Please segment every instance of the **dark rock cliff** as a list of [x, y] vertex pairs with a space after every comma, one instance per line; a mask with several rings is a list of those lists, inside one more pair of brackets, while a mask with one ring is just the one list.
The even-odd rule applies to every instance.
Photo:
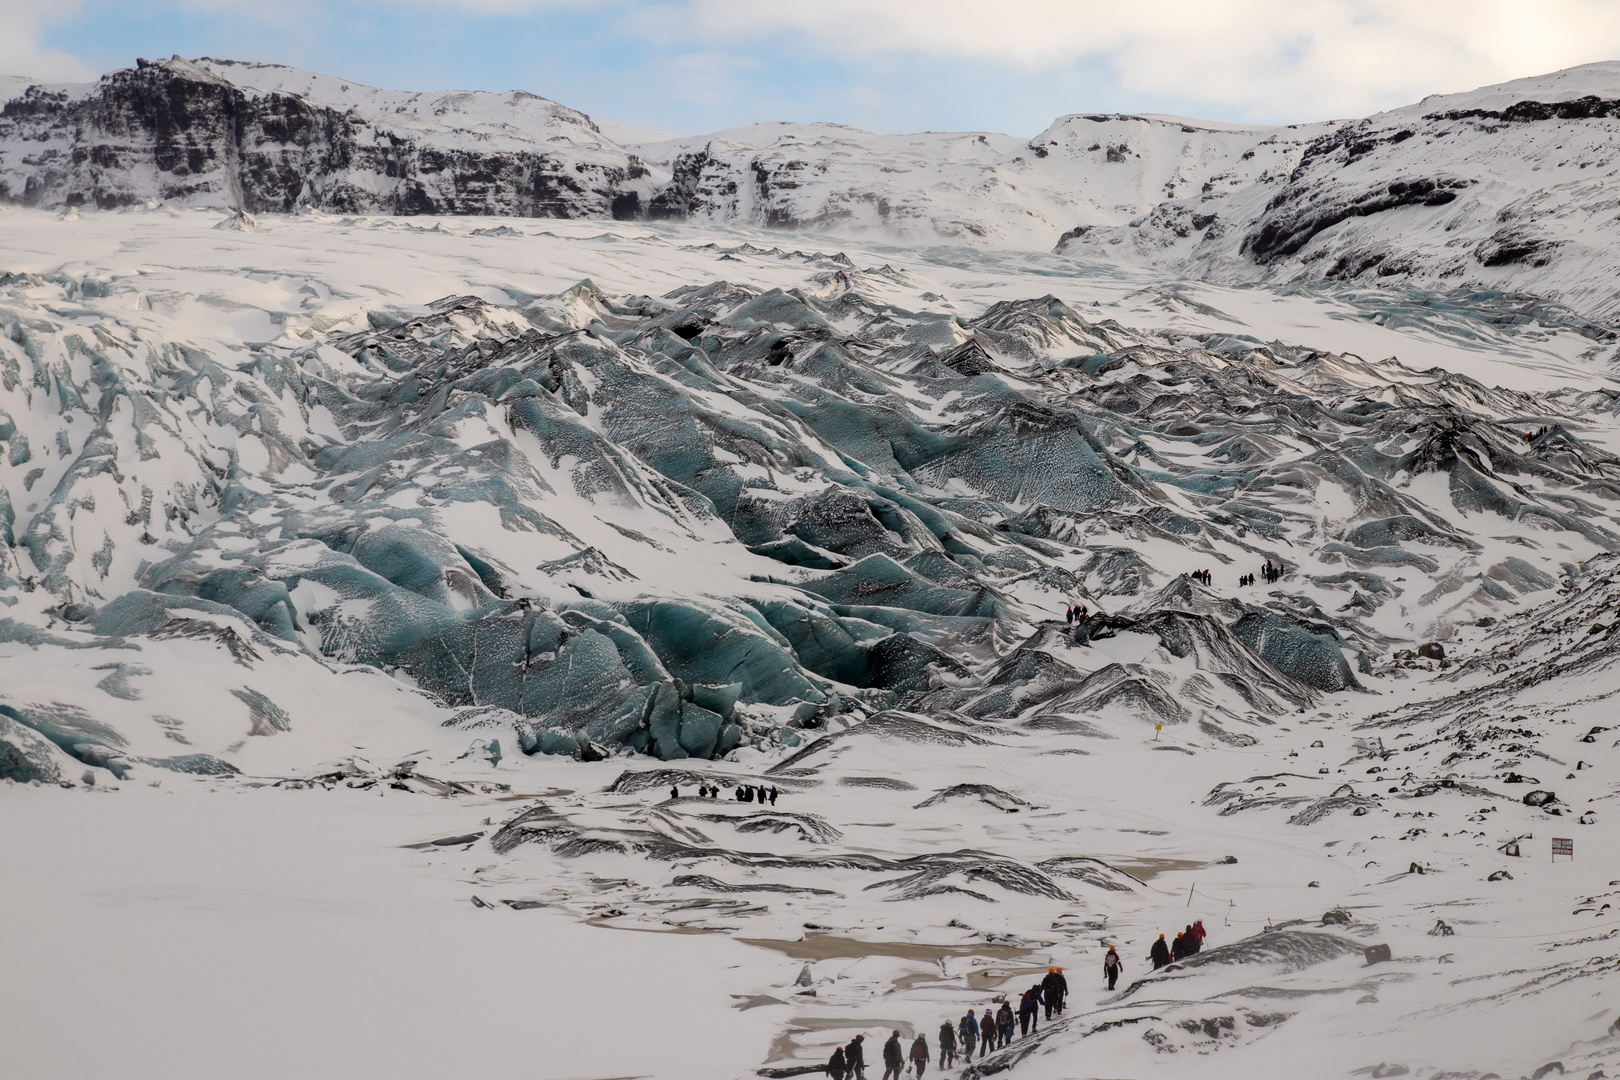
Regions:
[[[387, 106], [346, 108], [296, 93], [245, 87], [199, 64], [176, 58], [111, 73], [89, 88], [32, 87], [0, 109], [0, 198], [39, 207], [88, 205], [108, 209], [154, 200], [284, 213], [304, 206], [338, 213], [475, 214], [544, 217], [635, 217], [654, 188], [647, 172], [631, 154], [602, 136], [587, 117], [528, 95], [511, 95], [550, 108], [559, 131], [543, 140], [495, 136], [457, 126], [455, 116], [434, 126], [411, 116], [396, 121]], [[429, 102], [440, 115], [454, 111], [450, 106]]]

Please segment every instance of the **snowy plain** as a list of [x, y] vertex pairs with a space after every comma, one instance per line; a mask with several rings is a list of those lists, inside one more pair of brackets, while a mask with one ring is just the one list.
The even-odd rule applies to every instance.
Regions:
[[[1067, 1019], [989, 1062], [1021, 1077], [1526, 1076], [1556, 1060], [1565, 1076], [1620, 1071], [1614, 988], [1620, 975], [1620, 835], [1613, 827], [1613, 631], [1620, 570], [1590, 535], [1456, 507], [1433, 474], [1410, 478], [1410, 492], [1478, 546], [1478, 570], [1521, 552], [1535, 571], [1454, 611], [1445, 552], [1426, 548], [1434, 598], [1367, 614], [1386, 647], [1361, 682], [1236, 731], [1147, 722], [1127, 708], [1033, 710], [1002, 723], [962, 708], [835, 714], [797, 745], [743, 746], [719, 762], [622, 755], [594, 762], [519, 752], [507, 728], [494, 764], [445, 706], [400, 677], [338, 659], [316, 664], [312, 637], [273, 651], [246, 617], [209, 616], [260, 653], [235, 663], [217, 639], [144, 637], [126, 660], [43, 591], [7, 587], [9, 617], [40, 632], [0, 642], [0, 704], [66, 700], [125, 734], [133, 756], [182, 741], [241, 770], [215, 776], [70, 764], [71, 786], [0, 785], [0, 911], [9, 930], [0, 1037], [15, 1076], [271, 1076], [714, 1077], [817, 1064], [858, 1029], [874, 1062], [888, 1030], [924, 1031], [1063, 965], [1072, 989]], [[91, 328], [204, 350], [226, 370], [296, 353], [358, 378], [359, 361], [326, 343], [456, 295], [511, 313], [533, 300], [598, 318], [593, 295], [657, 297], [718, 281], [825, 296], [838, 251], [884, 305], [975, 320], [994, 303], [1052, 295], [1087, 319], [1190, 348], [1228, 336], [1369, 361], [1349, 376], [1432, 387], [1442, 370], [1536, 399], [1585, 445], [1619, 453], [1612, 343], [1550, 322], [1505, 319], [1498, 302], [1349, 286], [1227, 287], [1057, 255], [884, 244], [720, 226], [548, 221], [434, 220], [270, 215], [249, 229], [222, 228], [219, 211], [158, 207], [121, 213], [0, 211], [0, 290], [9, 326]], [[682, 530], [570, 491], [552, 465], [558, 520], [641, 582], [589, 586], [693, 596], [736, 594], [785, 569], [706, 525]], [[1243, 549], [1222, 539], [1201, 550], [1148, 536], [1138, 546], [1172, 591], [1181, 572], [1216, 565], [1217, 583], [1184, 603], [1214, 608], [1233, 597]], [[1128, 630], [1060, 654], [1080, 671], [1144, 664], [1190, 683], [1203, 665]], [[184, 437], [227, 447], [245, 482], [286, 491], [314, 481], [244, 426]], [[3, 465], [18, 534], [76, 459], [40, 453], [35, 481]], [[1200, 961], [1146, 978], [1147, 944], [1199, 917], [1212, 934]], [[553, 536], [503, 532], [469, 508], [465, 522], [509, 563], [557, 560]], [[56, 438], [57, 392], [25, 398], [18, 384], [4, 406], [41, 447]], [[689, 796], [709, 779], [780, 785], [776, 811]], [[1053, 594], [1008, 585], [1021, 633], [1052, 635]], [[1613, 527], [1613, 508], [1597, 488], [1564, 498], [1576, 523]], [[1312, 494], [1323, 528], [1353, 518], [1353, 500], [1325, 483]], [[1122, 993], [1102, 991], [1102, 942], [1126, 955]], [[139, 581], [139, 551], [115, 549], [100, 579]], [[1446, 665], [1387, 655], [1443, 635]], [[1557, 789], [1561, 817], [1521, 800], [1530, 787]], [[1101, 610], [1146, 602], [1087, 583]], [[903, 861], [961, 852], [959, 863], [927, 862], [920, 889]], [[1575, 861], [1547, 859], [1551, 835], [1575, 837]], [[308, 432], [343, 434], [319, 409], [306, 410]], [[189, 531], [226, 521], [226, 508], [202, 506]], [[1368, 966], [1361, 946], [1387, 942], [1395, 960]], [[307, 579], [301, 612], [332, 603]], [[232, 688], [274, 698], [288, 724]], [[1302, 545], [1301, 573], [1335, 568]], [[104, 500], [72, 520], [124, 517]], [[1148, 448], [1159, 455], [1193, 452], [1167, 439]], [[1078, 573], [1085, 541], [1061, 556]], [[808, 961], [814, 997], [794, 983]]]

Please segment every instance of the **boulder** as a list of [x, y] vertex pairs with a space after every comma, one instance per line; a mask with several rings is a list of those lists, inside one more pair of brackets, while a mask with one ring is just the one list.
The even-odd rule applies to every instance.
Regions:
[[1390, 961], [1392, 957], [1391, 947], [1386, 944], [1378, 944], [1365, 947], [1363, 953], [1366, 964], [1370, 965]]

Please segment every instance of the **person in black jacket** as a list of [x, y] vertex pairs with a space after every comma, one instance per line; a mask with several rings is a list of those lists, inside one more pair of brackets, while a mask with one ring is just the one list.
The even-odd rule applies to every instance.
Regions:
[[1009, 1001], [1003, 998], [997, 1014], [999, 1046], [1004, 1047], [1010, 1044], [1014, 1022], [1014, 1015], [1012, 1007]]
[[1178, 932], [1175, 936], [1170, 951], [1173, 960], [1180, 960], [1185, 958], [1188, 954], [1187, 947], [1188, 943], [1183, 933]]
[[1036, 1000], [1030, 991], [1025, 991], [1021, 997], [1018, 1012], [1018, 1018], [1021, 1037], [1029, 1034], [1031, 1024], [1035, 1019], [1037, 1008]]
[[843, 1080], [847, 1072], [847, 1058], [843, 1047], [838, 1047], [834, 1052], [826, 1067], [826, 1071], [831, 1080]]
[[884, 1044], [883, 1055], [885, 1070], [882, 1080], [900, 1080], [905, 1064], [905, 1053], [901, 1046], [899, 1030], [895, 1029], [890, 1039]]
[[929, 1052], [925, 1035], [919, 1033], [912, 1045], [910, 1055], [911, 1061], [915, 1069], [915, 1075], [918, 1080], [924, 1075], [929, 1059]]
[[1057, 972], [1057, 968], [1049, 968], [1048, 972], [1041, 982], [1041, 996], [1045, 1011], [1045, 1017], [1049, 1022], [1056, 1011], [1060, 1010], [1061, 1000], [1061, 992], [1059, 988], [1061, 976]]
[[865, 1080], [864, 1043], [864, 1034], [857, 1034], [845, 1048], [845, 1060], [852, 1080]]
[[1155, 970], [1162, 968], [1171, 961], [1170, 949], [1161, 933], [1151, 949], [1149, 958]]
[[954, 1063], [956, 1052], [956, 1040], [955, 1031], [951, 1023], [948, 1019], [941, 1023], [939, 1034], [939, 1043], [940, 1051], [939, 1066], [941, 1070], [951, 1067]]
[[1122, 962], [1115, 947], [1110, 946], [1103, 964], [1103, 968], [1109, 991], [1115, 990], [1117, 980], [1122, 972]]

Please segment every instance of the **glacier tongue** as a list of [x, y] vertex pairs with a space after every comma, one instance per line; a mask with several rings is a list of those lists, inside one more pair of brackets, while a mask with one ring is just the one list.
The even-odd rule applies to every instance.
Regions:
[[[130, 286], [64, 277], [11, 276], [6, 296], [8, 571], [15, 614], [127, 641], [142, 635], [221, 642], [239, 666], [272, 652], [396, 672], [447, 706], [500, 710], [524, 752], [579, 753], [592, 742], [677, 758], [787, 742], [835, 717], [920, 700], [982, 716], [1116, 709], [1155, 722], [1199, 721], [1208, 738], [1231, 739], [1230, 718], [1256, 723], [1363, 683], [1401, 643], [1440, 636], [1549, 586], [1576, 560], [1620, 545], [1612, 520], [1620, 461], [1581, 434], [1571, 401], [1312, 350], [1199, 342], [1086, 316], [1056, 296], [1000, 301], [973, 315], [896, 294], [904, 275], [818, 254], [792, 287], [722, 282], [621, 296], [590, 282], [498, 303], [468, 294], [365, 312], [365, 327], [283, 338], [226, 354], [170, 323], [130, 323], [112, 302]], [[1050, 619], [1079, 599], [1096, 609], [1077, 632]], [[1286, 576], [1232, 588], [1267, 561]], [[1185, 576], [1196, 568], [1219, 575], [1218, 591]]]

